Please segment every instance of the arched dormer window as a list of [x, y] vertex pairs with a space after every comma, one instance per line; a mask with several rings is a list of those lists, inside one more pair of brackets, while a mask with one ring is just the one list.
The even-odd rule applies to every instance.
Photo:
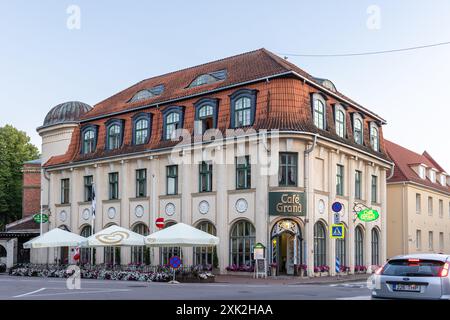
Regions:
[[324, 98], [321, 94], [316, 93], [312, 95], [312, 103], [313, 115], [314, 123], [316, 127], [322, 130], [326, 130], [326, 102]]
[[377, 125], [373, 122], [371, 122], [370, 127], [370, 140], [371, 146], [374, 151], [379, 151], [379, 131]]
[[120, 148], [122, 144], [123, 140], [123, 126], [124, 122], [123, 120], [115, 119], [110, 119], [106, 124], [106, 150], [114, 150]]
[[242, 89], [237, 91], [230, 95], [231, 109], [231, 127], [236, 128], [254, 125], [256, 106], [256, 98], [257, 90]]
[[356, 113], [354, 113], [353, 116], [353, 131], [354, 139], [355, 143], [362, 145], [363, 143], [363, 120], [360, 114]]
[[208, 129], [217, 128], [217, 119], [218, 111], [217, 113], [218, 105], [218, 99], [204, 98], [195, 103], [195, 134], [203, 135]]
[[81, 139], [82, 137], [81, 152], [83, 154], [87, 154], [92, 153], [96, 150], [97, 140], [98, 126], [94, 125], [88, 125], [90, 126], [86, 126], [81, 129]]
[[177, 129], [181, 129], [183, 127], [184, 115], [184, 108], [179, 106], [173, 106], [168, 108], [163, 111], [163, 120], [164, 118], [163, 127], [163, 140], [171, 140], [176, 138], [176, 134]]
[[340, 104], [336, 104], [335, 107], [335, 121], [336, 133], [339, 137], [344, 138], [346, 137], [346, 114], [345, 110]]
[[130, 103], [148, 99], [159, 95], [163, 93], [164, 91], [164, 85], [159, 85], [149, 89], [145, 89], [141, 90], [134, 94], [134, 95], [128, 102]]
[[226, 79], [227, 74], [226, 70], [218, 70], [220, 71], [210, 72], [212, 73], [203, 74], [199, 76], [192, 81], [188, 87], [189, 88], [191, 88], [214, 83]]
[[133, 128], [132, 145], [140, 145], [148, 143], [150, 138], [151, 132], [151, 127], [152, 113], [139, 113], [132, 117], [133, 123]]

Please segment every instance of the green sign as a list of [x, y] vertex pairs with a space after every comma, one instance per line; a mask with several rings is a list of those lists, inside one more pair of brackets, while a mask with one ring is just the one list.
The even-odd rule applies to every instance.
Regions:
[[33, 218], [36, 223], [41, 223], [41, 216], [42, 218], [42, 223], [44, 223], [48, 222], [48, 215], [44, 214], [38, 214], [34, 215], [34, 218]]
[[376, 210], [372, 209], [363, 209], [357, 213], [358, 219], [364, 222], [369, 222], [377, 220], [379, 218], [379, 214]]
[[301, 192], [269, 192], [269, 215], [284, 216], [306, 216], [306, 197], [305, 193]]

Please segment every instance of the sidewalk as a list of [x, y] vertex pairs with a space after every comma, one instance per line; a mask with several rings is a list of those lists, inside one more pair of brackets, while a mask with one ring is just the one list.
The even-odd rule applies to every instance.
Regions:
[[269, 276], [266, 278], [259, 278], [257, 279], [253, 278], [253, 274], [248, 276], [236, 275], [216, 275], [215, 279], [215, 283], [222, 283], [245, 284], [277, 284], [281, 285], [322, 284], [332, 284], [346, 282], [352, 282], [356, 281], [363, 282], [367, 280], [370, 276], [370, 274], [359, 274], [349, 275], [337, 277], [326, 276], [322, 277], [307, 277], [281, 276], [273, 277]]

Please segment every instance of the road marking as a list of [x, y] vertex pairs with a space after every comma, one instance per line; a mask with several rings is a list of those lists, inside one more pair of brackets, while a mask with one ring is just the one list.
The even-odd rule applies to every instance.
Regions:
[[42, 288], [34, 291], [19, 295], [12, 297], [14, 298], [18, 298], [34, 294], [35, 293], [42, 292], [40, 291], [46, 290], [46, 288]]
[[128, 289], [116, 289], [114, 290], [108, 290], [90, 291], [86, 291], [70, 290], [74, 292], [51, 293], [45, 294], [40, 294], [34, 295], [31, 297], [36, 297], [55, 296], [61, 295], [80, 294], [84, 294], [103, 293], [108, 293], [121, 292], [132, 291]]
[[353, 297], [348, 297], [340, 298], [336, 298], [336, 300], [371, 300], [371, 296], [355, 296]]

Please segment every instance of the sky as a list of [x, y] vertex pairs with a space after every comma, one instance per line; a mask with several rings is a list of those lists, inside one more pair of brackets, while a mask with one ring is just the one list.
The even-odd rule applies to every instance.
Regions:
[[[76, 100], [93, 105], [118, 92], [146, 78], [264, 47], [277, 54], [328, 54], [355, 53], [403, 48], [450, 41], [450, 1], [435, 0], [431, 6], [428, 1], [399, 0], [395, 1], [357, 0], [339, 1], [267, 0], [187, 1], [146, 1], [42, 0], [38, 1], [0, 0], [0, 126], [10, 124], [27, 132], [34, 144], [40, 147], [41, 141], [35, 129], [41, 125], [48, 111], [54, 106], [65, 101]], [[288, 59], [314, 76], [330, 79], [339, 91], [386, 119], [388, 124], [383, 127], [385, 137], [418, 153], [427, 150], [450, 174], [450, 148], [449, 137], [450, 101], [447, 96], [450, 90], [450, 45], [419, 50], [378, 55], [342, 57], [301, 57], [288, 55]]]

